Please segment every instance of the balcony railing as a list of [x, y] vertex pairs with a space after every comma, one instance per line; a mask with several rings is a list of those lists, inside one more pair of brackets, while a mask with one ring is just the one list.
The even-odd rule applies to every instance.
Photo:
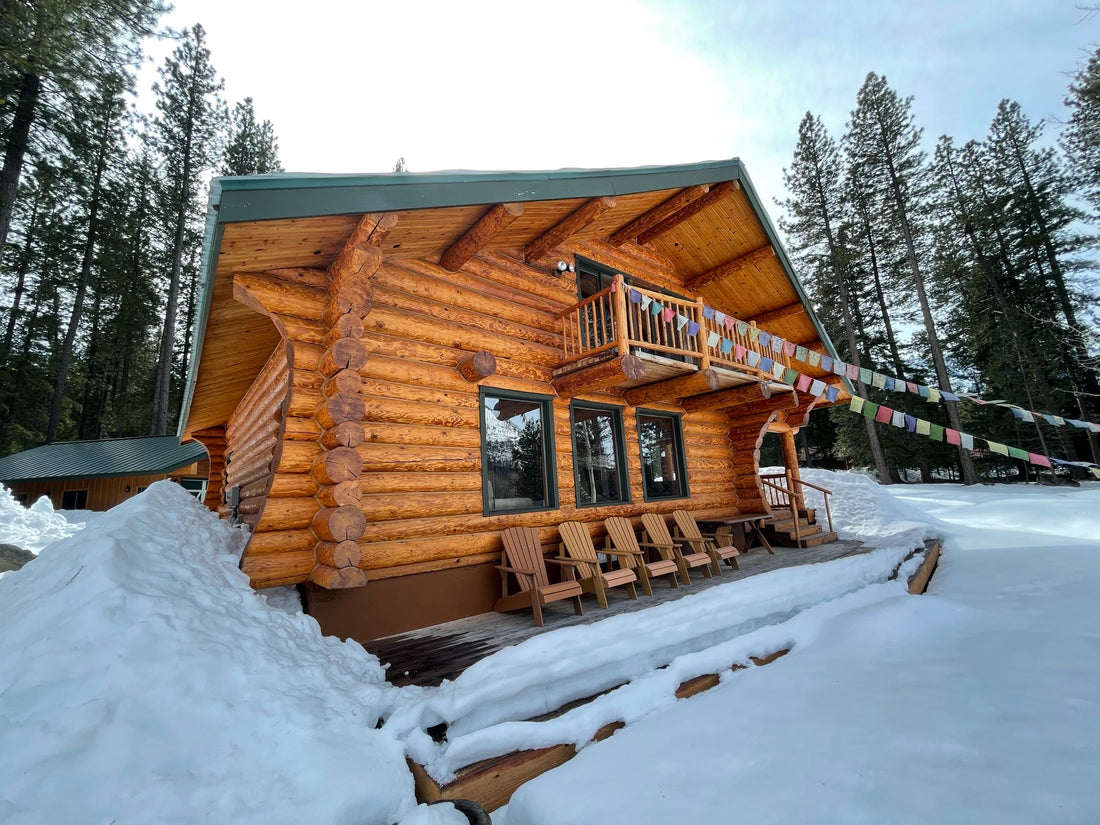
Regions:
[[753, 324], [743, 335], [737, 328], [719, 320], [720, 313], [708, 312], [702, 301], [679, 298], [623, 284], [622, 276], [617, 276], [612, 285], [561, 313], [564, 354], [562, 367], [605, 353], [651, 353], [706, 369], [712, 366], [725, 367], [766, 377], [775, 377], [745, 362], [743, 353], [754, 352], [786, 367], [790, 365], [789, 356], [760, 344], [759, 333]]

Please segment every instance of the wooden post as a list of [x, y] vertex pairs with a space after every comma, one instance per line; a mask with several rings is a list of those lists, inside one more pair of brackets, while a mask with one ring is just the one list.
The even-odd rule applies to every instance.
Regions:
[[796, 485], [796, 489], [800, 492], [800, 480], [797, 451], [795, 440], [796, 429], [787, 429], [780, 433], [781, 447], [784, 465]]
[[630, 355], [629, 334], [629, 326], [626, 289], [622, 274], [616, 274], [614, 280], [616, 286], [613, 296], [613, 304], [619, 355], [621, 357]]

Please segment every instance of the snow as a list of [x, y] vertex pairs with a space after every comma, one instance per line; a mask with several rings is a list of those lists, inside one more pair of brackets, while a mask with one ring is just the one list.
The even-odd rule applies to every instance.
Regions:
[[256, 822], [392, 823], [416, 805], [402, 744], [375, 728], [389, 692], [376, 659], [357, 646], [322, 636], [312, 618], [271, 608], [236, 567], [245, 536], [221, 521], [176, 484], [161, 482], [98, 518], [78, 534], [49, 545], [23, 569], [0, 580], [0, 743], [0, 820], [7, 823]]
[[49, 543], [69, 536], [77, 532], [85, 525], [81, 522], [72, 523], [54, 509], [49, 499], [43, 496], [29, 508], [25, 508], [18, 504], [9, 489], [0, 484], [0, 543], [14, 545], [36, 554]]
[[[884, 822], [1100, 822], [1100, 598], [1100, 484], [1073, 488], [934, 485], [885, 488], [860, 475], [803, 470], [803, 479], [831, 489], [830, 506], [838, 533], [870, 543], [871, 553], [729, 582], [647, 610], [545, 633], [494, 654], [438, 688], [389, 687], [377, 659], [358, 646], [322, 636], [291, 587], [254, 593], [237, 567], [244, 535], [218, 519], [178, 486], [162, 482], [78, 529], [47, 508], [26, 511], [0, 490], [0, 537], [41, 551], [37, 559], [0, 580], [0, 823], [292, 822], [444, 825], [466, 821], [451, 805], [415, 805], [407, 754], [442, 782], [470, 762], [512, 751], [566, 742], [582, 748], [576, 759], [524, 785], [493, 821], [517, 825], [580, 822]], [[944, 554], [928, 596], [908, 596], [903, 582], [920, 558], [905, 563], [899, 580], [888, 577], [910, 550], [932, 535], [944, 538]], [[720, 672], [722, 684], [688, 700], [675, 699], [676, 686], [697, 675]], [[574, 698], [600, 696], [546, 722], [525, 721]], [[594, 731], [614, 720], [627, 726], [602, 743], [589, 744]], [[764, 668], [749, 659], [784, 648], [792, 651]], [[436, 744], [425, 729], [447, 722], [447, 741]]]
[[[583, 751], [574, 760], [522, 786], [507, 808], [507, 824], [666, 821], [726, 823], [732, 815], [758, 823], [909, 822], [1087, 823], [1100, 820], [1100, 598], [1100, 488], [1003, 487], [979, 488], [939, 485], [882, 489], [897, 502], [894, 515], [923, 511], [945, 531], [944, 554], [927, 596], [907, 596], [900, 581], [876, 584], [798, 615], [786, 623], [795, 644], [791, 654], [766, 667], [731, 673], [718, 688], [668, 706]], [[840, 505], [844, 524], [873, 524], [878, 520]], [[824, 485], [840, 492], [847, 480], [832, 475]]]

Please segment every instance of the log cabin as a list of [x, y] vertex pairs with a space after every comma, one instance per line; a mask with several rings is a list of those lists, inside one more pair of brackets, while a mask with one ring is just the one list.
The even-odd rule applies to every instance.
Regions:
[[208, 458], [200, 443], [191, 442], [182, 444], [174, 435], [51, 443], [0, 458], [0, 481], [9, 488], [17, 501], [28, 507], [44, 495], [50, 500], [54, 509], [104, 511], [137, 494], [156, 481], [170, 479], [180, 484], [198, 497], [203, 497], [210, 472]]
[[[195, 352], [182, 410], [180, 437], [204, 444], [212, 465], [205, 503], [252, 530], [240, 565], [256, 588], [299, 584], [306, 608], [327, 633], [364, 640], [490, 611], [500, 594], [501, 531], [510, 526], [534, 526], [546, 550], [556, 548], [560, 522], [583, 521], [602, 542], [604, 518], [689, 509], [702, 519], [769, 511], [758, 464], [765, 433], [779, 432], [788, 466], [796, 465], [793, 434], [825, 397], [799, 392], [776, 364], [789, 365], [789, 354], [765, 348], [764, 330], [810, 352], [836, 356], [740, 160], [674, 166], [519, 173], [462, 172], [344, 176], [290, 174], [216, 179], [212, 186]], [[844, 381], [821, 368], [799, 367], [835, 387], [846, 400]]]

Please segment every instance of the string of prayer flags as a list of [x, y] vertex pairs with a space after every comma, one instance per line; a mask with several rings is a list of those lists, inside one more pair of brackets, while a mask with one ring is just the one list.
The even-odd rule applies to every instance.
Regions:
[[820, 364], [821, 354], [813, 350], [808, 350], [808, 356], [807, 363], [812, 367], [818, 367]]

